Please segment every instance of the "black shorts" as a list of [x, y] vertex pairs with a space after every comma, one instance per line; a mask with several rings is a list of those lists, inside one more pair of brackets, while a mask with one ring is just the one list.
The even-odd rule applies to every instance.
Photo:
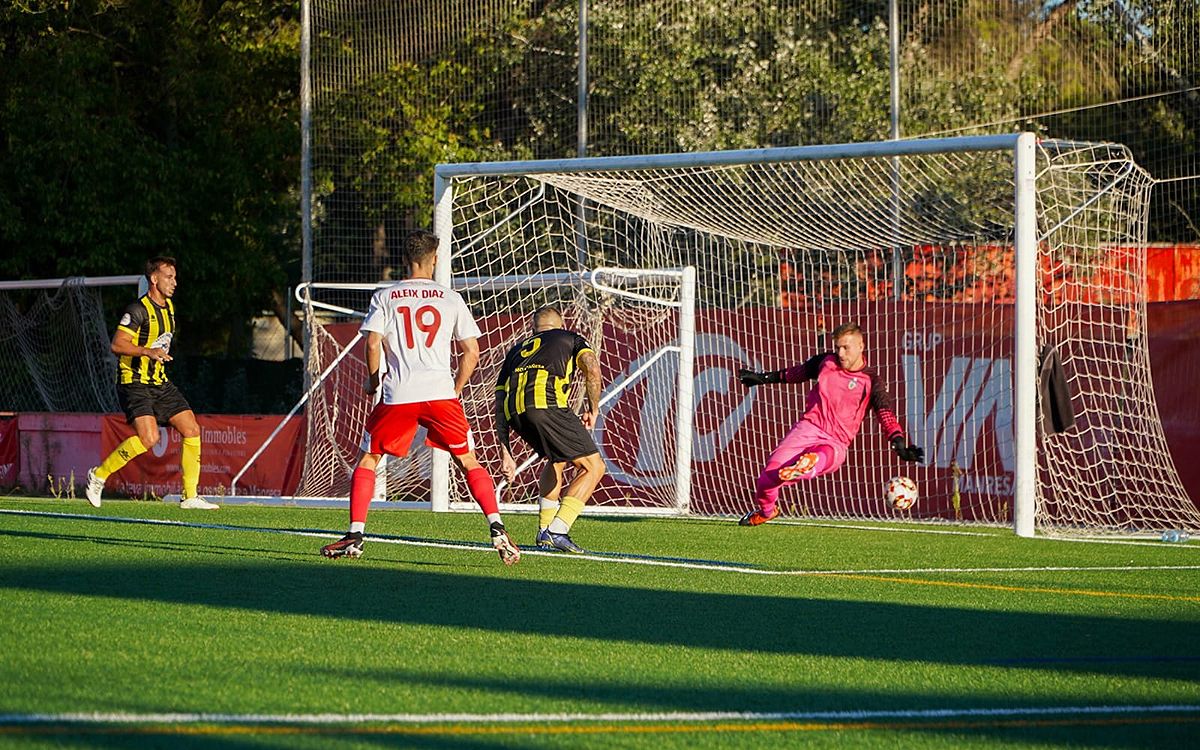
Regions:
[[137, 383], [118, 384], [118, 398], [121, 409], [125, 412], [127, 423], [132, 424], [137, 417], [146, 416], [154, 416], [158, 424], [167, 425], [172, 417], [191, 408], [182, 393], [169, 381], [160, 386]]
[[517, 415], [511, 421], [511, 425], [539, 456], [555, 463], [572, 460], [599, 452], [595, 442], [577, 415], [567, 409], [532, 409]]

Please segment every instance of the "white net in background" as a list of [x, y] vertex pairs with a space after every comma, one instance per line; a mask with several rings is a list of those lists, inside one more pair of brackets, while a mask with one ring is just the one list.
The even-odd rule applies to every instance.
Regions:
[[[778, 385], [746, 390], [734, 378], [738, 367], [772, 370], [795, 364], [831, 346], [826, 334], [842, 322], [856, 322], [867, 332], [868, 360], [890, 385], [910, 437], [927, 451], [925, 466], [900, 464], [869, 417], [839, 472], [784, 489], [781, 510], [792, 517], [937, 519], [1011, 523], [1013, 493], [1013, 160], [1008, 151], [815, 161], [456, 178], [453, 182], [454, 277], [576, 274], [598, 267], [698, 269], [691, 511], [706, 514], [738, 514], [750, 507], [754, 481], [768, 453], [803, 412], [807, 386]], [[1075, 394], [1076, 427], [1067, 433], [1038, 435], [1038, 528], [1053, 533], [1198, 527], [1200, 516], [1180, 486], [1157, 417], [1146, 350], [1143, 281], [1145, 210], [1150, 181], [1122, 146], [1046, 142], [1038, 150], [1039, 269], [1038, 346], [1056, 346]], [[526, 312], [544, 301], [563, 301], [570, 324], [592, 338], [601, 355], [606, 393], [676, 335], [668, 317], [661, 325], [624, 302], [608, 308], [592, 288], [566, 284], [534, 293], [526, 289], [471, 298], [489, 335], [480, 371], [467, 400], [472, 425], [490, 425], [491, 381], [507, 346], [526, 330]], [[610, 472], [595, 495], [597, 504], [671, 504], [674, 390], [650, 385], [672, 382], [674, 361], [665, 357], [641, 390], [626, 387], [607, 403], [598, 436]], [[915, 478], [922, 496], [913, 510], [894, 511], [883, 502], [885, 482], [898, 474]], [[518, 480], [508, 500], [534, 499], [533, 474]], [[482, 427], [480, 455], [494, 467], [494, 442]]]
[[41, 287], [15, 288], [19, 283], [7, 283], [0, 293], [0, 411], [29, 412], [112, 412], [118, 410], [115, 379], [116, 359], [110, 350], [111, 333], [108, 329], [100, 289], [87, 285], [87, 278], [72, 278], [51, 289]]
[[1076, 423], [1072, 430], [1042, 434], [1038, 447], [1040, 473], [1038, 523], [1045, 531], [1063, 533], [1097, 529], [1200, 528], [1200, 513], [1181, 486], [1163, 433], [1154, 391], [1146, 335], [1147, 258], [1144, 223], [1153, 180], [1131, 160], [1123, 148], [1104, 145], [1072, 144], [1045, 161], [1038, 176], [1040, 258], [1038, 343], [1056, 346], [1073, 388]]
[[[676, 423], [675, 414], [656, 411], [674, 403], [681, 275], [677, 270], [609, 269], [599, 268], [586, 272], [531, 273], [501, 261], [489, 275], [455, 275], [453, 286], [465, 295], [483, 330], [479, 368], [463, 393], [480, 460], [489, 468], [499, 467], [500, 455], [493, 434], [494, 385], [506, 351], [531, 332], [531, 312], [544, 305], [556, 305], [563, 314], [568, 327], [582, 334], [598, 349], [612, 330], [627, 336], [639, 335], [654, 348], [610, 391], [645, 404], [636, 417], [609, 412], [600, 420], [620, 430], [627, 419], [654, 420], [662, 427]], [[307, 450], [298, 497], [340, 497], [349, 492], [349, 477], [357, 459], [365, 422], [372, 405], [361, 388], [366, 374], [357, 316], [348, 315], [346, 320], [314, 327], [308, 371], [315, 384], [307, 409]], [[424, 430], [419, 430], [409, 453], [404, 458], [386, 458], [386, 499], [398, 501], [429, 501], [430, 493], [431, 451], [424, 444]], [[541, 465], [519, 438], [514, 438], [514, 455], [522, 469], [517, 480], [501, 498], [507, 501], [526, 501]], [[365, 307], [373, 285], [339, 285], [333, 290], [316, 285], [310, 291], [315, 297], [334, 290], [340, 300], [357, 293]], [[637, 498], [636, 507], [675, 508], [677, 495], [673, 485], [660, 488], [653, 498]], [[603, 489], [595, 499], [602, 504], [629, 505], [622, 494]], [[583, 405], [582, 383], [575, 383], [568, 401], [577, 412]], [[470, 502], [464, 484], [452, 484], [455, 500]], [[653, 472], [662, 473], [659, 450], [652, 452]], [[673, 465], [673, 436], [665, 460]], [[649, 446], [627, 446], [633, 455]]]

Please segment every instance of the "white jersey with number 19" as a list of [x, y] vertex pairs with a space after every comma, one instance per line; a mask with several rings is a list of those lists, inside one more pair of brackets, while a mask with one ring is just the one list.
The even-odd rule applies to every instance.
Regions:
[[385, 337], [386, 370], [382, 384], [382, 404], [414, 403], [456, 398], [451, 367], [451, 341], [478, 337], [482, 334], [469, 309], [458, 292], [427, 279], [409, 279], [374, 292], [366, 318], [360, 328], [361, 333], [375, 332]]

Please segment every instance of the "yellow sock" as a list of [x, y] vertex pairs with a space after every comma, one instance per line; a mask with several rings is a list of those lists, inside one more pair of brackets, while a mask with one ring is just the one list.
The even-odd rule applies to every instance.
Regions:
[[559, 501], [543, 497], [539, 499], [539, 529], [543, 529], [549, 526], [549, 525], [554, 518], [560, 506]]
[[[567, 533], [572, 525], [581, 513], [585, 505], [583, 501], [571, 496], [564, 496], [561, 500], [560, 506], [555, 516], [551, 530], [557, 533]], [[559, 532], [560, 524], [566, 528]]]
[[94, 473], [98, 478], [105, 479], [123, 467], [130, 461], [148, 450], [137, 435], [133, 435], [120, 444], [114, 451], [107, 456]]
[[188, 498], [196, 497], [197, 493], [200, 470], [201, 441], [199, 437], [185, 437], [182, 441], [181, 462], [183, 497]]

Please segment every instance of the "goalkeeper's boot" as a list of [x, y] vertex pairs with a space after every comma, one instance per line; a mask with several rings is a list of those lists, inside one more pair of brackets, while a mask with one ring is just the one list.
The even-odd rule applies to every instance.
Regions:
[[759, 509], [752, 510], [740, 518], [739, 525], [744, 526], [755, 526], [763, 524], [779, 515], [779, 508], [776, 506], [769, 515], [765, 514]]
[[352, 532], [346, 534], [343, 538], [321, 548], [321, 554], [326, 557], [331, 558], [347, 557], [356, 558], [361, 556], [363, 552], [363, 536], [361, 532]]
[[490, 527], [491, 541], [501, 560], [506, 565], [513, 565], [520, 561], [520, 553], [519, 549], [511, 540], [502, 523], [498, 522], [493, 522]]
[[544, 549], [549, 550], [554, 549], [554, 545], [550, 537], [550, 533], [547, 527], [539, 530], [536, 537], [536, 546], [540, 549]]
[[778, 472], [780, 480], [787, 482], [802, 478], [804, 476], [811, 473], [815, 469], [819, 459], [819, 454], [810, 452], [801, 455], [796, 462], [787, 466], [780, 468]]
[[102, 494], [105, 484], [105, 480], [96, 476], [96, 470], [100, 467], [93, 467], [87, 473], [86, 497], [88, 501], [93, 507], [97, 508], [101, 507], [102, 501]]
[[219, 505], [205, 500], [198, 496], [181, 499], [180, 506], [181, 509], [214, 510], [219, 509]]
[[559, 534], [547, 530], [547, 534], [553, 548], [565, 552], [576, 554], [581, 554], [587, 551], [580, 547], [569, 537], [567, 533]]

